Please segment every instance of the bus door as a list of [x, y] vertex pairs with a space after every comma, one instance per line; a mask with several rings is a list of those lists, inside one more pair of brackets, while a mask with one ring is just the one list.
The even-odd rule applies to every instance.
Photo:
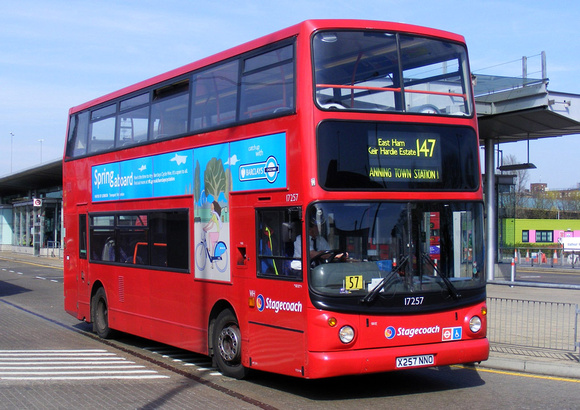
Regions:
[[77, 308], [79, 316], [89, 317], [90, 307], [90, 284], [88, 268], [88, 217], [86, 205], [79, 205], [77, 208], [78, 221], [78, 258], [72, 258], [78, 260], [78, 266], [73, 271], [76, 278], [78, 297], [77, 296], [78, 306]]
[[304, 276], [298, 251], [295, 249], [296, 243], [301, 244], [300, 231], [301, 222], [300, 220], [301, 210], [298, 206], [287, 208], [266, 208], [256, 210], [256, 275], [255, 286], [250, 286], [250, 296], [255, 298], [255, 308], [249, 310], [249, 332], [251, 341], [249, 355], [252, 367], [293, 375], [303, 372], [305, 343], [307, 286], [304, 281]]

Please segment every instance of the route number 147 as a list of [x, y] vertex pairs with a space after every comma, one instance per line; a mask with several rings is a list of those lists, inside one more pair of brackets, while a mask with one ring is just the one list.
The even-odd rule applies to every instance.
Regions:
[[418, 157], [423, 156], [427, 158], [432, 158], [436, 142], [436, 139], [426, 139], [422, 140], [417, 138], [416, 142], [417, 154]]

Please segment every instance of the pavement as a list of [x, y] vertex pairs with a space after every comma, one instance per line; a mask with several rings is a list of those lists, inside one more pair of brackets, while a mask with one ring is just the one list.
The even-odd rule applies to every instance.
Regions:
[[[476, 365], [477, 368], [527, 373], [562, 378], [580, 379], [580, 350], [578, 349], [574, 352], [558, 351], [547, 349], [539, 349], [510, 345], [504, 345], [491, 343], [489, 359]], [[488, 297], [506, 298], [571, 303], [580, 304], [580, 291], [575, 289], [564, 289], [552, 288], [517, 286], [512, 287], [504, 284], [488, 284], [487, 291]], [[1, 251], [0, 258], [5, 259], [59, 268], [63, 268], [63, 260], [59, 258], [39, 257], [13, 252]], [[578, 325], [580, 328], [580, 320], [577, 315]]]

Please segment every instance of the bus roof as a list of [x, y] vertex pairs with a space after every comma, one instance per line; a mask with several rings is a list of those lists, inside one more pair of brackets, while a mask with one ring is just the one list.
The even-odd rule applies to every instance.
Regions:
[[337, 19], [329, 20], [308, 20], [218, 53], [201, 59], [183, 66], [110, 93], [69, 109], [69, 115], [106, 102], [116, 98], [188, 73], [234, 57], [248, 51], [303, 33], [310, 33], [323, 29], [352, 29], [381, 30], [403, 32], [443, 38], [453, 41], [464, 43], [465, 41], [463, 36], [449, 32], [425, 27], [401, 23], [367, 20]]

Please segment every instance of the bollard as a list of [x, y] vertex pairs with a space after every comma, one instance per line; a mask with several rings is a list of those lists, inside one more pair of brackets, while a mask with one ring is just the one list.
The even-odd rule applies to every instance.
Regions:
[[[512, 283], [515, 282], [515, 263], [514, 258], [512, 258], [511, 263], [511, 281]], [[513, 287], [513, 285], [510, 286]]]

